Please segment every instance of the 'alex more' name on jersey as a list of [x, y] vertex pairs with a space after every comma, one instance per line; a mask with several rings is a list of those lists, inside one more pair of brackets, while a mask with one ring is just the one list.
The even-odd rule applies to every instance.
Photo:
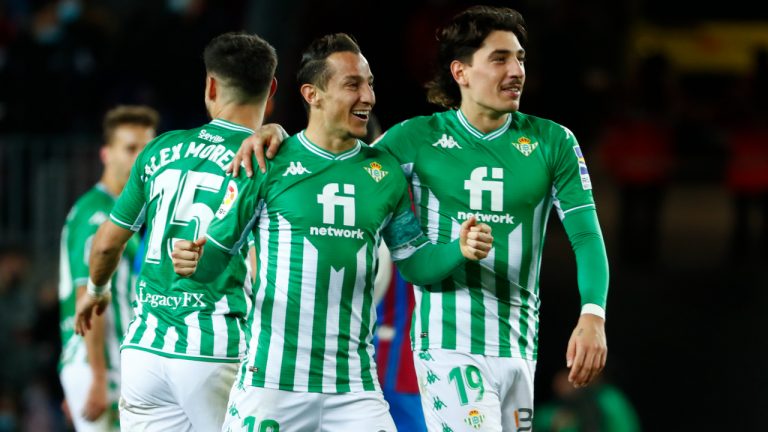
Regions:
[[[202, 159], [207, 159], [216, 163], [224, 172], [236, 153], [219, 144], [211, 144], [190, 142], [188, 143], [180, 143], [174, 146], [160, 149], [157, 155], [154, 155], [149, 158], [149, 163], [145, 164], [144, 169], [145, 180], [153, 174], [160, 168], [168, 164], [183, 158], [196, 157]], [[200, 137], [203, 138], [203, 130]]]

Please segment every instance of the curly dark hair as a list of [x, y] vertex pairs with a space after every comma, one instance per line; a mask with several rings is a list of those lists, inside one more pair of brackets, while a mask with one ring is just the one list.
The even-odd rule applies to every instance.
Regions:
[[474, 6], [456, 15], [448, 24], [437, 31], [438, 49], [437, 67], [433, 79], [426, 84], [428, 102], [448, 108], [459, 108], [461, 101], [461, 92], [451, 73], [450, 65], [455, 59], [470, 64], [473, 55], [481, 46], [489, 34], [494, 31], [510, 31], [516, 35], [521, 44], [525, 46], [527, 39], [527, 32], [524, 20], [520, 13], [510, 8], [483, 6]]

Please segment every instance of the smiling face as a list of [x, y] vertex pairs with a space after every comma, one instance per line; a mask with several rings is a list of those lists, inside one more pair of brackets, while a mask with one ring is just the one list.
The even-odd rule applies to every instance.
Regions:
[[315, 86], [316, 98], [311, 105], [311, 119], [316, 116], [322, 121], [325, 130], [329, 136], [345, 139], [366, 137], [368, 120], [375, 102], [375, 96], [373, 88], [373, 77], [367, 61], [361, 54], [345, 51], [332, 54], [325, 59], [329, 73], [329, 77], [324, 89]]
[[493, 31], [487, 36], [482, 45], [472, 56], [470, 63], [465, 63], [456, 59], [451, 65], [453, 75], [460, 88], [462, 97], [462, 110], [469, 104], [475, 105], [479, 108], [499, 113], [516, 112], [519, 108], [521, 95], [525, 79], [525, 51], [522, 47], [516, 35], [510, 31]]

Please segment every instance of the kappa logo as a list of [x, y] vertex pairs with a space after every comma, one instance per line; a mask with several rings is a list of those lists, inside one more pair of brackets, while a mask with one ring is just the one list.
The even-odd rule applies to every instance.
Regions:
[[310, 173], [312, 172], [303, 166], [301, 162], [295, 162], [291, 161], [289, 166], [283, 174], [283, 176], [292, 175], [300, 175]]
[[463, 149], [453, 137], [446, 134], [443, 134], [439, 140], [433, 144], [433, 147], [440, 147], [445, 149], [449, 149], [454, 148]]

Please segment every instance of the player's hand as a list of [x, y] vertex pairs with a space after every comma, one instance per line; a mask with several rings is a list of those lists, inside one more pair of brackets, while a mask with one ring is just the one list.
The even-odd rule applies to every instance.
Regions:
[[92, 315], [94, 312], [98, 315], [102, 315], [106, 309], [110, 302], [111, 294], [107, 293], [98, 296], [94, 296], [86, 292], [77, 300], [75, 319], [75, 333], [84, 337], [87, 331], [91, 329], [91, 323]]
[[487, 257], [492, 247], [493, 238], [491, 234], [491, 227], [485, 223], [477, 224], [476, 216], [472, 216], [462, 223], [460, 231], [460, 249], [465, 258], [472, 260], [479, 260]]
[[95, 421], [105, 412], [109, 404], [107, 394], [107, 386], [106, 377], [100, 377], [94, 376], [93, 380], [90, 387], [87, 399], [83, 408], [82, 415], [87, 421]]
[[603, 318], [592, 314], [582, 314], [574, 331], [569, 341], [566, 356], [567, 366], [570, 370], [568, 379], [575, 388], [580, 388], [588, 385], [600, 374], [605, 365], [607, 357], [607, 344]]
[[194, 241], [184, 240], [176, 241], [171, 255], [174, 271], [179, 275], [183, 277], [188, 277], [195, 273], [198, 264], [203, 254], [203, 248], [208, 239], [204, 236]]
[[228, 170], [232, 172], [233, 177], [237, 177], [239, 173], [241, 164], [245, 169], [247, 177], [252, 177], [253, 171], [252, 156], [255, 155], [259, 168], [262, 173], [266, 172], [265, 151], [266, 146], [266, 158], [271, 159], [276, 155], [282, 142], [288, 135], [286, 131], [278, 124], [271, 123], [262, 126], [252, 135], [243, 141]]

